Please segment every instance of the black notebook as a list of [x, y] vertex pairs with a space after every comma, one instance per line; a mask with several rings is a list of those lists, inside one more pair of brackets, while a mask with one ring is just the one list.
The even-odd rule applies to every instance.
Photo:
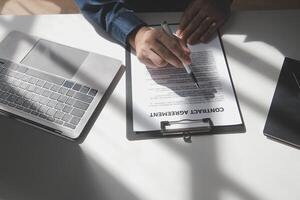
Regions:
[[286, 58], [283, 65], [279, 78], [267, 119], [264, 129], [264, 133], [266, 136], [276, 140], [300, 148], [300, 61], [295, 60], [288, 58]]

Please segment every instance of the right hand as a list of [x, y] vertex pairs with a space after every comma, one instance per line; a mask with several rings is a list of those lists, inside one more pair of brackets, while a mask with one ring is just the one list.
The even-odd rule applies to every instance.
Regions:
[[179, 27], [176, 33], [181, 39], [191, 45], [196, 44], [200, 42], [206, 42], [210, 39], [220, 26], [222, 26], [229, 16], [230, 12], [231, 0], [223, 0], [219, 1], [215, 0], [193, 0], [184, 12], [180, 21]]
[[142, 27], [136, 32], [129, 36], [129, 43], [133, 49], [135, 49], [138, 59], [143, 63], [149, 67], [154, 67], [154, 68], [167, 66], [165, 65], [170, 64], [178, 68], [183, 67], [183, 62], [186, 64], [191, 64], [190, 51], [181, 39], [167, 35], [162, 29], [155, 29], [148, 27]]

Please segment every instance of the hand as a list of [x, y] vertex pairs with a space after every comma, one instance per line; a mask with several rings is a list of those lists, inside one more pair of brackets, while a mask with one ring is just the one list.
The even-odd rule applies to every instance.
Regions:
[[195, 44], [201, 42], [207, 42], [214, 33], [226, 20], [229, 16], [230, 12], [230, 8], [231, 0], [193, 0], [188, 6], [184, 12], [181, 18], [179, 27], [176, 33], [176, 35], [189, 44]]
[[183, 42], [183, 41], [178, 38], [169, 36], [161, 29], [155, 29], [148, 27], [141, 27], [137, 32], [130, 35], [128, 41], [132, 48], [135, 49], [138, 59], [149, 67], [165, 67], [168, 63], [176, 67], [182, 67], [184, 61], [186, 64], [190, 64], [191, 60], [189, 55], [190, 51]]

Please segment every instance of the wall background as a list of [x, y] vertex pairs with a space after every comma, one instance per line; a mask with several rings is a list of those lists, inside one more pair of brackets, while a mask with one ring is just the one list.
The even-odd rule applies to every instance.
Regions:
[[[48, 14], [69, 13], [78, 13], [78, 10], [73, 1], [74, 0], [0, 0], [0, 14], [24, 15], [39, 14]], [[233, 7], [234, 10], [242, 10], [263, 9], [300, 9], [300, 0], [234, 0]]]

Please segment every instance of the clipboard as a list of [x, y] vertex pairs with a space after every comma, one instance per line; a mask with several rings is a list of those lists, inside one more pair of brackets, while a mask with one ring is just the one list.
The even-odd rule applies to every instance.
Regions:
[[161, 121], [160, 124], [161, 129], [160, 130], [140, 132], [135, 132], [133, 128], [133, 116], [132, 95], [132, 91], [131, 54], [130, 47], [126, 47], [125, 59], [126, 69], [126, 126], [126, 136], [129, 141], [140, 140], [160, 138], [182, 137], [185, 142], [191, 142], [192, 136], [199, 135], [223, 134], [238, 133], [245, 133], [246, 129], [245, 125], [236, 93], [233, 83], [226, 56], [223, 44], [219, 32], [218, 33], [218, 37], [220, 41], [225, 61], [233, 91], [236, 102], [241, 120], [241, 124], [233, 125], [219, 126], [215, 126], [211, 118], [202, 118], [194, 120], [189, 119], [185, 119], [177, 121]]

